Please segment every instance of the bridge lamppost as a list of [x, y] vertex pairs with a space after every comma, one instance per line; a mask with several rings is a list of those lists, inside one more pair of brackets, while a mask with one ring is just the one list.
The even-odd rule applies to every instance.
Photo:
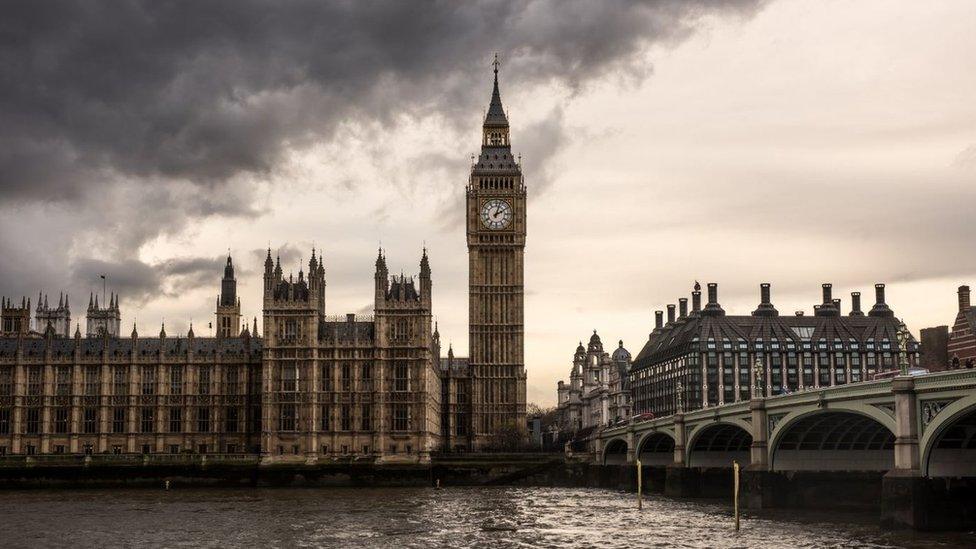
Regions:
[[676, 413], [683, 413], [683, 384], [680, 380], [677, 383], [677, 394]]
[[753, 369], [753, 376], [754, 380], [753, 385], [753, 398], [765, 397], [764, 383], [763, 378], [763, 366], [762, 359], [757, 356]]
[[908, 342], [910, 335], [906, 325], [903, 321], [899, 321], [899, 324], [896, 335], [899, 347], [899, 367], [901, 376], [908, 375], [909, 362], [908, 359]]

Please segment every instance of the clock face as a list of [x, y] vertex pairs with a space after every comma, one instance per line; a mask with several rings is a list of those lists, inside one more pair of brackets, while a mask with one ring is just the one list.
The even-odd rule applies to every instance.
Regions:
[[509, 203], [504, 200], [498, 199], [492, 199], [485, 202], [482, 207], [481, 214], [482, 221], [485, 227], [494, 230], [503, 229], [509, 226], [513, 217], [513, 212]]

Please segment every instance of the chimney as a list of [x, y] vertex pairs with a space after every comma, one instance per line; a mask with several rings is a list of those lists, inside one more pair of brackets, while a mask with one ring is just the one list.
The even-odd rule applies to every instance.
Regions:
[[717, 298], [717, 283], [708, 283], [707, 287], [708, 289], [708, 301], [703, 312], [703, 314], [710, 316], [724, 316], [725, 313], [719, 304]]
[[655, 329], [659, 329], [663, 327], [663, 311], [659, 310], [658, 310], [656, 311], [655, 312]]
[[760, 303], [757, 309], [752, 312], [753, 316], [778, 316], [778, 312], [771, 303], [770, 298], [770, 283], [762, 283], [760, 286]]
[[880, 317], [889, 317], [893, 316], [893, 311], [888, 306], [885, 301], [885, 284], [880, 283], [875, 285], [876, 297], [876, 303], [869, 312], [869, 316]]
[[694, 290], [692, 293], [692, 310], [693, 314], [698, 314], [701, 310], [701, 294], [700, 290]]
[[831, 300], [834, 307], [835, 313], [839, 314], [841, 310], [841, 301], [839, 298], [835, 298]]
[[688, 301], [687, 298], [679, 298], [679, 319], [683, 319], [687, 317], [688, 312], [687, 305]]
[[670, 303], [667, 307], [667, 321], [670, 326], [675, 320], [675, 305]]
[[832, 283], [822, 283], [822, 289], [823, 301], [821, 305], [813, 307], [815, 316], [835, 316], [839, 315], [839, 310], [834, 302], [832, 298]]
[[963, 285], [958, 288], [958, 294], [959, 310], [962, 311], [968, 310], [971, 306], [970, 301], [970, 289], [968, 285]]
[[795, 316], [799, 317], [803, 317], [805, 313], [804, 312], [803, 310], [799, 310], [795, 311]]
[[851, 295], [852, 308], [850, 316], [863, 316], [863, 312], [861, 310], [860, 296], [861, 296], [860, 292], [852, 292]]

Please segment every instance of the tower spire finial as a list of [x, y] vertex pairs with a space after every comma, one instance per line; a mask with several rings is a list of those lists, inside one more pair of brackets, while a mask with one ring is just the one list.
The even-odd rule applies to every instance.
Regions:
[[498, 69], [500, 65], [500, 62], [498, 58], [498, 54], [496, 51], [494, 54], [494, 59], [492, 63], [495, 77], [496, 82], [497, 81]]

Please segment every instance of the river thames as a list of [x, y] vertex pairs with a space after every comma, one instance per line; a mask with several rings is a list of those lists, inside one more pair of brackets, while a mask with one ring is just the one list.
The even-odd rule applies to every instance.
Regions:
[[417, 547], [588, 547], [611, 548], [644, 547], [931, 547], [976, 546], [975, 534], [922, 534], [907, 532], [881, 532], [872, 514], [841, 512], [818, 513], [793, 511], [744, 516], [740, 533], [733, 533], [729, 505], [708, 501], [677, 501], [653, 495], [645, 499], [644, 510], [637, 511], [634, 495], [610, 490], [559, 488], [469, 487], [437, 490], [428, 488], [214, 489], [206, 488], [37, 491], [0, 491], [0, 547]]

